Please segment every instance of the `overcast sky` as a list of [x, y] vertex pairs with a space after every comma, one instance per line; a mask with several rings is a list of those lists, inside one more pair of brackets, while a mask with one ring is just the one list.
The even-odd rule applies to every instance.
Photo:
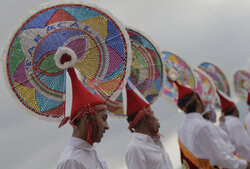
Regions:
[[[85, 2], [92, 2], [103, 8], [107, 9], [125, 25], [134, 27], [140, 30], [150, 37], [162, 50], [166, 50], [183, 57], [191, 66], [196, 67], [203, 61], [209, 61], [219, 66], [231, 82], [233, 73], [238, 69], [245, 69], [250, 53], [250, 0], [137, 0], [89, 0]], [[25, 113], [23, 109], [18, 106], [8, 92], [1, 74], [0, 83], [0, 156], [0, 167], [6, 169], [51, 169], [55, 168], [59, 155], [66, 143], [68, 138], [71, 134], [71, 130], [70, 126], [57, 129], [58, 124], [39, 120]], [[131, 136], [127, 129], [128, 123], [123, 119], [109, 117], [110, 129], [105, 135], [102, 143], [96, 145], [98, 151], [107, 162], [110, 169], [121, 169], [125, 168], [125, 150]], [[160, 119], [161, 127], [161, 131], [165, 136], [163, 140], [166, 150], [169, 154], [175, 168], [180, 168], [179, 153], [176, 131], [180, 122], [185, 118], [183, 114], [177, 112], [176, 108], [170, 104], [166, 104], [166, 100], [160, 98], [152, 107]], [[46, 0], [0, 0], [0, 7], [1, 28], [0, 37], [0, 45], [2, 48], [9, 36], [12, 30], [27, 11], [35, 7]], [[243, 102], [238, 104], [245, 110]]]

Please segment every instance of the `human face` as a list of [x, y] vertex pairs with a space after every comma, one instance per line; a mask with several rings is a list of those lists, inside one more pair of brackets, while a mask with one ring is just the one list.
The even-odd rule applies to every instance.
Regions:
[[160, 124], [158, 120], [158, 118], [156, 118], [153, 111], [151, 109], [150, 111], [150, 119], [149, 120], [152, 128], [150, 129], [154, 130], [151, 132], [156, 133], [158, 133], [159, 132]]
[[100, 142], [102, 138], [104, 133], [105, 133], [105, 131], [109, 129], [109, 126], [107, 121], [108, 115], [107, 113], [109, 112], [106, 110], [101, 110], [103, 111], [98, 111], [95, 116], [96, 116], [96, 122], [98, 126], [98, 130], [95, 137], [94, 138], [94, 142]]

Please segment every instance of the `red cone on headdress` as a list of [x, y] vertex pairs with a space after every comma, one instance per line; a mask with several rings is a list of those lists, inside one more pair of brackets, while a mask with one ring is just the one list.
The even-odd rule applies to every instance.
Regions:
[[91, 93], [82, 83], [78, 78], [74, 69], [75, 68], [69, 68], [68, 71], [69, 74], [71, 79], [72, 87], [72, 103], [70, 119], [72, 119], [79, 109], [90, 106], [90, 107], [98, 105], [104, 105], [105, 103], [104, 101], [97, 96]]
[[151, 105], [147, 103], [136, 94], [131, 87], [127, 84], [126, 88], [127, 94], [127, 116], [130, 116], [145, 108], [147, 108]]
[[179, 84], [176, 80], [175, 83], [177, 85], [178, 89], [178, 100], [182, 99], [183, 97], [189, 94], [194, 93], [194, 90], [192, 88], [184, 87], [186, 86]]
[[224, 96], [223, 95], [219, 90], [216, 90], [218, 95], [219, 95], [220, 100], [221, 104], [221, 109], [223, 113], [227, 113], [227, 110], [228, 112], [231, 108], [235, 107], [235, 106], [234, 102], [230, 100]]

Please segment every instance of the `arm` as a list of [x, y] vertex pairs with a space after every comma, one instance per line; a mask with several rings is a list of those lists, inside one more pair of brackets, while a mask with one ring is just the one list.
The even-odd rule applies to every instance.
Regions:
[[208, 126], [204, 126], [198, 133], [197, 136], [198, 138], [196, 139], [201, 149], [207, 156], [210, 162], [210, 165], [216, 165], [224, 168], [237, 169], [246, 169], [247, 165], [247, 163], [245, 160], [241, 160], [236, 157], [232, 154], [229, 154], [225, 146], [219, 146], [223, 143], [220, 142], [224, 140], [219, 139]]
[[241, 157], [246, 160], [250, 160], [250, 138], [247, 132], [244, 128], [243, 123], [242, 125], [240, 121], [236, 122], [238, 123], [233, 123], [235, 124], [231, 127], [230, 128], [230, 135], [233, 141], [236, 148], [236, 153]]
[[146, 169], [146, 160], [144, 154], [140, 151], [141, 150], [137, 148], [139, 147], [135, 147], [131, 146], [128, 149], [128, 150], [126, 154], [126, 164], [128, 168], [129, 169]]
[[70, 159], [68, 160], [67, 160], [58, 164], [57, 169], [87, 169], [77, 161], [75, 160]]

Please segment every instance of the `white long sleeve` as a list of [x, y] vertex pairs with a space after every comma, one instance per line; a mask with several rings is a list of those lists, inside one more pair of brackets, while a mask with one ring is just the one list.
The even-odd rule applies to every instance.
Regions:
[[223, 140], [215, 126], [212, 124], [210, 124], [206, 121], [203, 118], [200, 113], [191, 113], [186, 115], [186, 117], [179, 127], [178, 131], [178, 135], [181, 142], [187, 149], [191, 153], [198, 159], [206, 159], [210, 161], [211, 166], [216, 165], [220, 167], [232, 169], [244, 169], [247, 167], [247, 163], [245, 160], [241, 160], [236, 157], [227, 145]]
[[160, 142], [160, 140], [158, 140], [160, 144], [156, 144], [152, 138], [152, 137], [148, 136], [144, 134], [134, 132], [132, 135], [133, 136], [127, 149], [126, 156], [126, 162], [128, 169], [173, 169], [172, 164], [169, 157], [164, 148]]
[[98, 168], [103, 169], [108, 169], [106, 162], [101, 159], [98, 154], [94, 148], [94, 147], [84, 140], [74, 137], [70, 137], [70, 138], [67, 145], [62, 152], [58, 162], [57, 169], [94, 169]]
[[216, 136], [216, 135], [210, 132], [212, 131], [208, 128], [210, 127], [204, 127], [198, 132], [197, 137], [197, 142], [199, 142], [200, 149], [207, 153], [206, 154], [210, 162], [210, 165], [216, 165], [224, 168], [235, 169], [245, 169], [247, 165], [247, 162], [244, 160], [240, 160], [231, 153], [231, 154], [225, 149], [226, 147], [225, 146], [221, 146], [221, 144], [224, 144], [221, 139]]
[[144, 169], [148, 168], [146, 166], [146, 159], [143, 152], [137, 147], [135, 146], [130, 146], [128, 149], [126, 156], [126, 164], [128, 169]]
[[70, 160], [64, 161], [58, 164], [57, 169], [86, 169], [84, 166], [77, 161], [72, 159], [68, 159]]
[[225, 123], [227, 127], [226, 128], [229, 135], [232, 141], [232, 142], [236, 149], [236, 153], [243, 159], [248, 160], [250, 160], [250, 137], [244, 127], [244, 126], [237, 117], [229, 116], [227, 116], [226, 119], [226, 123]]

